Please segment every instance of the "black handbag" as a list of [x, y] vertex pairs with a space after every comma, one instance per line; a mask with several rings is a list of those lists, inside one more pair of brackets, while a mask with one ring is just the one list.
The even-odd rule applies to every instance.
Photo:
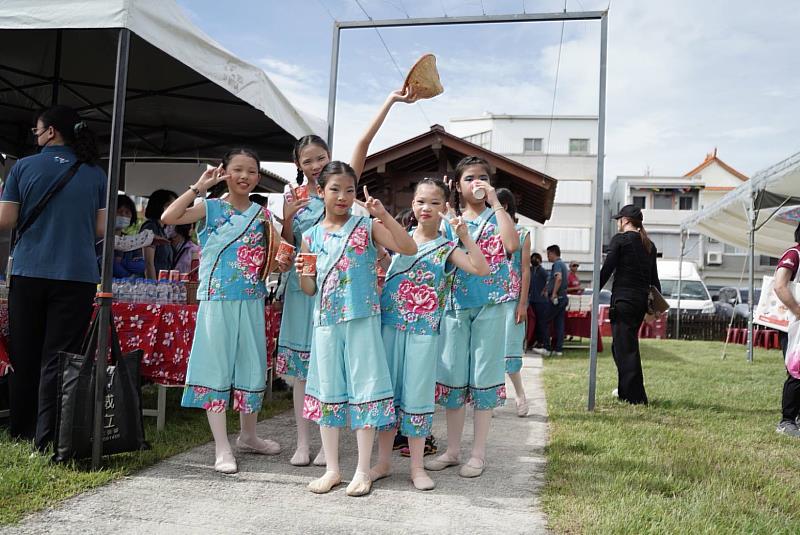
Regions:
[[[95, 383], [95, 359], [99, 329], [99, 314], [96, 315], [80, 355], [64, 352], [59, 353], [59, 391], [57, 401], [57, 425], [53, 460], [58, 462], [91, 457], [92, 453]], [[123, 355], [112, 319], [111, 326], [111, 364], [106, 366], [106, 380], [103, 409], [103, 426], [102, 430], [103, 454], [107, 455], [149, 449], [144, 433], [141, 390], [139, 369], [143, 351], [137, 350]]]

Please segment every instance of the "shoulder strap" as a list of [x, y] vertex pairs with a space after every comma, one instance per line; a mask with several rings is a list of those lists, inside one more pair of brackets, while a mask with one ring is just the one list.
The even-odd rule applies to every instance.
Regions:
[[34, 223], [44, 210], [51, 199], [64, 188], [69, 181], [73, 178], [82, 162], [76, 161], [61, 178], [57, 184], [45, 195], [33, 209], [26, 219], [16, 228], [15, 236], [12, 241], [11, 251], [12, 251], [25, 231]]

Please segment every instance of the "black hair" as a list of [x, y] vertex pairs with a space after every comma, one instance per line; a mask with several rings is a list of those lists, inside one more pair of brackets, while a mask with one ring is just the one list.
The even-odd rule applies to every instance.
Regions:
[[260, 160], [258, 155], [255, 150], [245, 147], [237, 147], [230, 150], [223, 156], [222, 161], [222, 165], [225, 170], [228, 166], [233, 158], [238, 155], [243, 155], [250, 158], [254, 159], [256, 163], [256, 167], [260, 170]]
[[176, 225], [175, 228], [176, 233], [181, 236], [187, 241], [191, 241], [191, 233], [193, 225], [191, 224], [186, 224], [182, 225]]
[[45, 109], [39, 112], [36, 119], [41, 122], [45, 128], [52, 127], [59, 132], [64, 141], [75, 153], [78, 161], [94, 166], [99, 157], [99, 152], [94, 134], [88, 127], [75, 110], [67, 106], [57, 105]]
[[165, 206], [170, 200], [174, 200], [178, 197], [176, 193], [170, 190], [160, 189], [153, 192], [150, 196], [145, 211], [145, 215], [146, 219], [159, 221], [164, 212]]
[[798, 225], [794, 233], [794, 238], [796, 243], [800, 243], [800, 223], [798, 223]]
[[332, 161], [325, 166], [321, 172], [317, 180], [317, 183], [320, 189], [324, 189], [329, 178], [334, 175], [344, 174], [350, 176], [353, 180], [354, 186], [357, 185], [358, 180], [354, 169], [347, 163], [339, 161]]
[[491, 168], [488, 162], [483, 158], [475, 156], [466, 156], [459, 161], [455, 169], [455, 180], [453, 189], [454, 199], [454, 205], [457, 215], [461, 216], [461, 209], [460, 196], [458, 186], [461, 178], [467, 167], [475, 165], [482, 165], [491, 179]]
[[[450, 189], [443, 180], [436, 178], [425, 177], [416, 184], [414, 190], [415, 195], [420, 186], [425, 185], [431, 185], [439, 189], [442, 193], [445, 203], [450, 199]], [[419, 224], [413, 212], [413, 209], [410, 209], [410, 213], [408, 220], [404, 226], [408, 230], [410, 230]]]
[[296, 141], [292, 152], [293, 160], [298, 166], [296, 180], [298, 185], [302, 185], [304, 181], [304, 174], [302, 170], [299, 166], [299, 155], [303, 148], [310, 145], [315, 145], [320, 147], [325, 150], [330, 159], [330, 150], [326, 142], [320, 137], [316, 135], [306, 135]]
[[133, 200], [128, 196], [123, 194], [119, 194], [117, 200], [117, 209], [126, 208], [130, 211], [131, 215], [131, 220], [128, 226], [132, 226], [136, 224], [138, 220], [138, 216], [136, 206]]
[[559, 246], [555, 244], [547, 247], [547, 249], [546, 249], [548, 253], [553, 252], [556, 256], [560, 257], [561, 255], [561, 251]]
[[624, 218], [639, 232], [642, 243], [647, 253], [650, 254], [652, 251], [653, 245], [643, 225], [643, 220], [629, 217]]
[[257, 204], [261, 206], [266, 206], [268, 201], [263, 195], [257, 194], [252, 194], [248, 197], [250, 201]]
[[404, 208], [395, 216], [395, 220], [404, 228], [408, 230], [412, 229], [414, 219], [413, 212], [412, 208]]
[[515, 198], [513, 194], [509, 189], [505, 188], [500, 188], [496, 190], [496, 194], [499, 201], [505, 208], [508, 214], [511, 218], [513, 222], [516, 217], [516, 211], [517, 211]]
[[531, 259], [534, 259], [532, 258], [537, 257], [541, 264], [542, 257], [540, 253], [536, 252], [535, 252], [531, 254]]

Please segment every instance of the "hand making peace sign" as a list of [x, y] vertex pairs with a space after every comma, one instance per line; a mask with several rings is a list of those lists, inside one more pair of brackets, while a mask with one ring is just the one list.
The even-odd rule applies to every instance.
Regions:
[[366, 209], [370, 214], [372, 216], [379, 219], [385, 219], [386, 217], [390, 217], [385, 208], [380, 200], [370, 196], [366, 185], [363, 189], [365, 201], [355, 200], [355, 202]]

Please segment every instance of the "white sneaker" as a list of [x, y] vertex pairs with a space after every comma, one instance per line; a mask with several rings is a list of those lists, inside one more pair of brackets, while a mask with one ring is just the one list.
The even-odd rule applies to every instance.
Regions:
[[616, 388], [612, 390], [611, 395], [616, 398], [620, 397], [619, 396], [618, 391], [618, 389]]
[[531, 351], [534, 353], [545, 356], [550, 354], [551, 353], [547, 350], [543, 348], [533, 348]]
[[560, 357], [563, 356], [563, 352], [557, 351], [555, 351], [551, 353], [551, 357], [552, 356]]

